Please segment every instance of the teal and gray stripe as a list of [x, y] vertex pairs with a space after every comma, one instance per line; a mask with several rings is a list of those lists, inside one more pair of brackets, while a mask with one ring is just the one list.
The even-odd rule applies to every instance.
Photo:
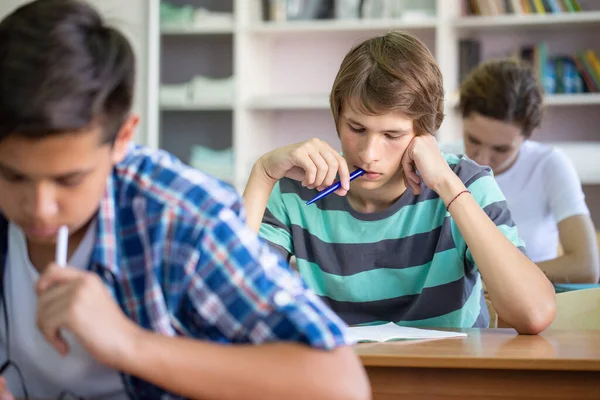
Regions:
[[[408, 190], [390, 207], [382, 212], [366, 214], [353, 210], [346, 198], [331, 195], [310, 206], [303, 205], [317, 193], [302, 187], [299, 182], [283, 179], [276, 185], [270, 198], [261, 229], [260, 234], [285, 256], [292, 254], [296, 256], [300, 273], [307, 284], [349, 324], [366, 324], [381, 321], [391, 321], [411, 326], [486, 327], [489, 319], [481, 288], [481, 278], [459, 230], [438, 195], [423, 185], [421, 194], [415, 196]], [[489, 171], [464, 158], [446, 156], [449, 165], [471, 191], [480, 205], [505, 235], [517, 246], [523, 247], [504, 198]]]

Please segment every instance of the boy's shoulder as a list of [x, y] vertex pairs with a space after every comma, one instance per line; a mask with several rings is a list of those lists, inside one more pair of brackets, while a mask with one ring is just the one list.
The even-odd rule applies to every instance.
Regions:
[[485, 176], [492, 176], [492, 169], [488, 166], [482, 166], [478, 164], [464, 155], [451, 154], [447, 153], [443, 153], [444, 158], [452, 170], [461, 180], [467, 186], [478, 179]]
[[115, 166], [113, 176], [113, 182], [114, 188], [117, 193], [117, 207], [124, 207], [133, 206], [134, 201], [145, 200], [148, 208], [163, 208], [167, 207], [181, 215], [198, 216], [216, 215], [222, 208], [235, 208], [241, 205], [240, 198], [232, 187], [207, 174], [188, 166], [171, 154], [162, 150], [157, 150], [142, 146], [132, 146], [123, 161]]

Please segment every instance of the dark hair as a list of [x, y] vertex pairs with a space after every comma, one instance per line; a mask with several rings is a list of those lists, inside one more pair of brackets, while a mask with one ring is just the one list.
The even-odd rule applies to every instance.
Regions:
[[0, 141], [12, 134], [33, 138], [38, 138], [53, 134], [76, 131], [95, 125], [102, 128], [106, 142], [112, 142], [131, 108], [135, 75], [135, 58], [128, 40], [116, 29], [106, 26], [98, 12], [85, 2], [74, 0], [37, 0], [18, 8], [0, 23]]
[[334, 82], [330, 96], [330, 104], [334, 120], [337, 127], [344, 102], [353, 102], [360, 112], [373, 115], [395, 111], [398, 111], [413, 120], [415, 134], [435, 133], [443, 121], [443, 102], [444, 96], [442, 75], [434, 58], [425, 45], [415, 37], [407, 33], [396, 31], [392, 31], [384, 35], [370, 38], [351, 49], [342, 62]]
[[488, 62], [480, 65], [472, 71], [461, 85], [460, 92], [460, 108], [463, 118], [467, 118], [474, 112], [486, 117], [509, 123], [518, 124], [522, 129], [522, 135], [527, 138], [531, 136], [533, 130], [540, 125], [543, 112], [543, 90], [530, 67], [515, 60], [506, 59]]

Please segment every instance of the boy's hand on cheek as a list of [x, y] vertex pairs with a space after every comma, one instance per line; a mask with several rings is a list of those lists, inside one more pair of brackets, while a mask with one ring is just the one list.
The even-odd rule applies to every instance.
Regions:
[[420, 184], [421, 180], [428, 187], [436, 191], [441, 183], [455, 175], [444, 158], [433, 135], [427, 134], [419, 136], [415, 136], [410, 143], [405, 152], [401, 162], [406, 186], [410, 188], [415, 195], [421, 192]]
[[350, 174], [346, 160], [334, 149], [324, 141], [319, 139], [311, 139], [307, 141], [279, 148], [263, 156], [258, 162], [267, 177], [275, 182], [285, 177], [300, 181], [302, 185], [310, 189], [316, 188], [322, 190], [334, 183], [338, 173], [343, 186], [335, 192], [339, 195], [345, 195], [350, 188]]
[[136, 335], [140, 328], [127, 318], [114, 300], [97, 274], [68, 267], [64, 268], [51, 264], [40, 277], [36, 287], [38, 296], [37, 325], [48, 341], [60, 354], [65, 355], [69, 352], [68, 344], [62, 336], [60, 331], [65, 329], [72, 334], [83, 347], [98, 361], [113, 368], [119, 369], [120, 360], [130, 351]]

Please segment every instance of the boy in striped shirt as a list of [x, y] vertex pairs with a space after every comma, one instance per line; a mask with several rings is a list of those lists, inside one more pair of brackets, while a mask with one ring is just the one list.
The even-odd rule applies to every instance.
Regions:
[[[432, 55], [420, 41], [408, 34], [392, 32], [367, 40], [353, 48], [343, 60], [330, 95], [331, 109], [340, 140], [343, 156], [326, 142], [315, 139], [277, 149], [261, 157], [254, 166], [244, 196], [248, 212], [248, 223], [277, 250], [288, 258], [293, 254], [297, 259], [299, 274], [348, 324], [365, 324], [392, 321], [402, 325], [463, 328], [488, 326], [489, 318], [482, 289], [482, 275], [498, 316], [522, 333], [539, 333], [551, 323], [555, 312], [554, 289], [542, 272], [528, 258], [502, 194], [489, 170], [461, 157], [441, 154], [433, 135], [443, 121], [443, 93], [442, 76]], [[335, 181], [337, 175], [343, 186], [335, 193], [307, 207], [304, 203]], [[365, 175], [349, 183], [349, 172], [357, 168], [365, 169]]]

